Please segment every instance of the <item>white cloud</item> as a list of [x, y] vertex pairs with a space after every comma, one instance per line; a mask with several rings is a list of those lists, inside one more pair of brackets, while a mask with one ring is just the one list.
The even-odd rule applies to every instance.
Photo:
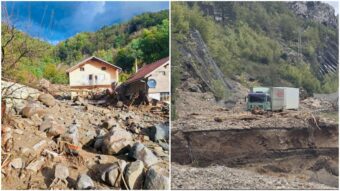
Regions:
[[338, 15], [339, 13], [339, 2], [337, 1], [323, 1], [323, 2], [328, 4], [332, 6], [335, 10], [335, 15]]

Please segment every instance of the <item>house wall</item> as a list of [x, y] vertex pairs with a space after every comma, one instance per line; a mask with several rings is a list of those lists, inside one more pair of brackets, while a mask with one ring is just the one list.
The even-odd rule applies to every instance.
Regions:
[[148, 94], [156, 93], [165, 92], [170, 92], [170, 82], [169, 84], [170, 76], [170, 72], [169, 68], [170, 66], [168, 61], [167, 63], [158, 68], [154, 70], [148, 78], [150, 81], [150, 79], [154, 79], [156, 82], [156, 87], [154, 88], [149, 88]]
[[[106, 85], [111, 85], [112, 82], [118, 82], [119, 80], [119, 73], [118, 69], [117, 69], [101, 62], [93, 60], [89, 60], [81, 66], [84, 67], [84, 71], [80, 71], [80, 67], [77, 68], [69, 73], [69, 83], [71, 87], [78, 86], [90, 86], [97, 85], [101, 86]], [[92, 81], [89, 80], [89, 75], [91, 75], [92, 73]], [[106, 70], [102, 70], [101, 67], [106, 67]], [[95, 80], [95, 76], [97, 76], [97, 81]]]

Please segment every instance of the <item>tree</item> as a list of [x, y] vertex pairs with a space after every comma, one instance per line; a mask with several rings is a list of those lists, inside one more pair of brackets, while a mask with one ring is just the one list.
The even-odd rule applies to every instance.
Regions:
[[140, 40], [139, 45], [138, 45], [142, 53], [142, 58], [144, 62], [149, 63], [160, 59], [165, 57], [169, 55], [169, 24], [168, 20], [163, 20], [162, 25], [159, 25], [150, 29], [148, 29], [144, 30], [142, 38]]

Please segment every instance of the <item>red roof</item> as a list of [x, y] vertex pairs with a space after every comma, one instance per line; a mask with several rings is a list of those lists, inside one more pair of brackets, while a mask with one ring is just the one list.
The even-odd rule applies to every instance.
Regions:
[[144, 66], [141, 68], [125, 82], [124, 83], [124, 84], [128, 84], [139, 80], [144, 78], [153, 71], [164, 64], [169, 61], [169, 57], [166, 57], [150, 64], [148, 64]]

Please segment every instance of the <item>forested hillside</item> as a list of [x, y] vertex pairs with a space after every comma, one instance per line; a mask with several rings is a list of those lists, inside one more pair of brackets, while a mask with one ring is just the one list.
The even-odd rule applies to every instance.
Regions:
[[40, 40], [33, 38], [22, 32], [17, 30], [10, 24], [2, 22], [2, 64], [3, 68], [2, 73], [3, 77], [28, 83], [36, 81], [41, 78], [46, 78], [54, 83], [67, 83], [67, 77], [65, 70], [79, 61], [89, 56], [94, 55], [121, 67], [124, 72], [121, 76], [122, 82], [133, 72], [135, 62], [139, 65], [145, 63], [149, 63], [169, 55], [169, 26], [168, 11], [161, 11], [156, 13], [145, 13], [135, 17], [129, 21], [125, 23], [110, 26], [106, 26], [95, 32], [82, 32], [54, 46]]
[[194, 43], [188, 40], [192, 30], [198, 30], [209, 49], [209, 52], [225, 76], [238, 81], [244, 85], [249, 86], [248, 81], [255, 81], [255, 84], [267, 86], [289, 86], [301, 88], [310, 94], [316, 92], [323, 92], [328, 93], [337, 91], [338, 87], [338, 19], [334, 14], [334, 10], [326, 4], [315, 2], [299, 2], [295, 3], [279, 2], [191, 2], [187, 3], [179, 2], [173, 2], [172, 7], [172, 77], [173, 89], [179, 82], [180, 71], [183, 55], [182, 50]]

